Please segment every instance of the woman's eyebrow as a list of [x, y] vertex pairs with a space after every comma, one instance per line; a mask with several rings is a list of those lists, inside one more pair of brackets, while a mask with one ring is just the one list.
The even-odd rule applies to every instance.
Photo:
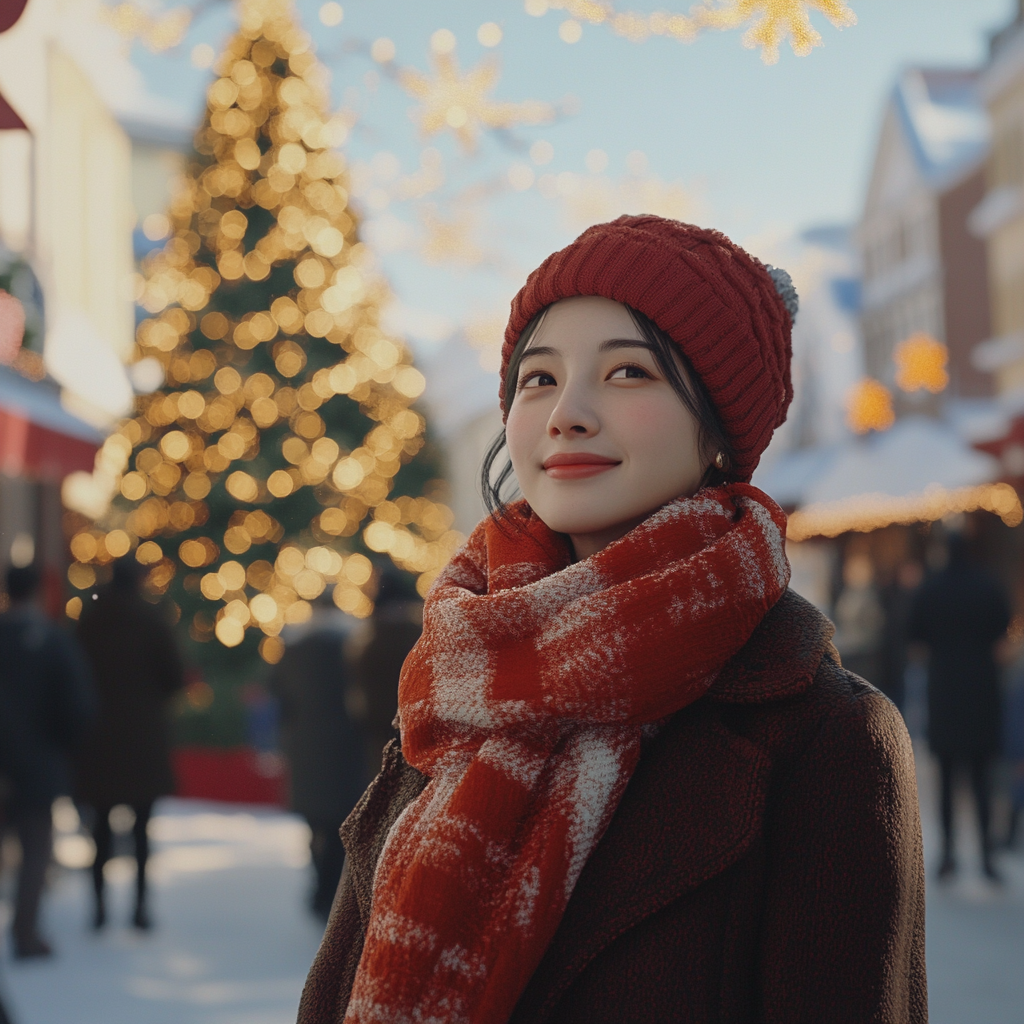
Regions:
[[[637, 348], [653, 352], [656, 348], [653, 344], [641, 339], [622, 338], [624, 339], [609, 339], [600, 344], [599, 351], [604, 352], [620, 349]], [[558, 349], [551, 346], [535, 346], [527, 349], [522, 356], [523, 361], [532, 356], [557, 356], [561, 355]]]
[[557, 349], [549, 346], [536, 346], [527, 349], [522, 356], [523, 361], [532, 356], [557, 356], [560, 354]]
[[611, 339], [601, 343], [598, 350], [602, 352], [631, 348], [638, 348], [653, 352], [655, 351], [655, 347], [652, 343], [639, 339], [623, 338], [625, 339]]

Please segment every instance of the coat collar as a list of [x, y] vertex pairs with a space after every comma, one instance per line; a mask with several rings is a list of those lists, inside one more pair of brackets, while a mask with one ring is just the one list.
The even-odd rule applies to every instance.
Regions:
[[771, 761], [761, 748], [722, 725], [712, 705], [703, 702], [675, 716], [644, 754], [607, 831], [584, 868], [553, 941], [520, 1000], [510, 1022], [542, 1020], [588, 963], [617, 936], [729, 867], [745, 853], [760, 832]]
[[762, 703], [794, 696], [805, 691], [813, 681], [823, 658], [827, 656], [839, 664], [839, 655], [831, 641], [836, 627], [810, 603], [788, 588], [758, 625], [744, 647], [727, 663], [708, 692], [708, 698], [725, 703], [742, 704]]

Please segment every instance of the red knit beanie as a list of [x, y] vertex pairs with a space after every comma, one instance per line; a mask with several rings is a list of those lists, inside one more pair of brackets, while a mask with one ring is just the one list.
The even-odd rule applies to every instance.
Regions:
[[651, 215], [627, 216], [589, 228], [567, 247], [551, 255], [531, 275], [513, 301], [502, 352], [500, 399], [504, 402], [504, 380], [509, 361], [523, 329], [539, 311], [558, 300], [576, 296], [602, 296], [638, 309], [676, 341], [707, 389], [735, 451], [729, 475], [748, 481], [776, 427], [783, 423], [793, 394], [790, 373], [792, 325], [796, 294], [789, 285], [791, 303], [787, 307], [768, 268], [719, 232]]

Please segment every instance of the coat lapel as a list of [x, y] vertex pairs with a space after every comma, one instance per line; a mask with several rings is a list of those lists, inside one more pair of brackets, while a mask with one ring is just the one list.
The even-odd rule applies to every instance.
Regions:
[[583, 870], [554, 939], [523, 996], [512, 1019], [536, 1019], [545, 1006], [551, 1007], [590, 961], [618, 935], [726, 869], [743, 855], [760, 831], [770, 767], [769, 757], [760, 747], [723, 726], [713, 706], [701, 701], [676, 715], [645, 752], [606, 833]]
[[404, 810], [422, 791], [430, 780], [407, 763], [402, 756], [398, 742], [392, 739], [385, 748], [381, 772], [372, 783], [341, 827], [341, 837], [346, 853], [346, 869], [350, 874], [364, 931], [368, 927], [372, 900], [374, 872], [389, 832]]

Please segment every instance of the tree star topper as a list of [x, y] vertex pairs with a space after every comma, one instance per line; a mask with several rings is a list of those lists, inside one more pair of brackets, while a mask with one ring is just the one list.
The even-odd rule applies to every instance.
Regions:
[[556, 111], [550, 104], [539, 101], [510, 102], [498, 103], [488, 98], [499, 77], [499, 63], [494, 59], [486, 59], [463, 75], [452, 53], [434, 53], [433, 58], [435, 74], [431, 77], [415, 69], [402, 69], [397, 77], [405, 91], [421, 102], [415, 113], [422, 133], [428, 137], [444, 130], [452, 130], [467, 150], [474, 148], [480, 129], [506, 129], [518, 124], [537, 124], [552, 120]]

